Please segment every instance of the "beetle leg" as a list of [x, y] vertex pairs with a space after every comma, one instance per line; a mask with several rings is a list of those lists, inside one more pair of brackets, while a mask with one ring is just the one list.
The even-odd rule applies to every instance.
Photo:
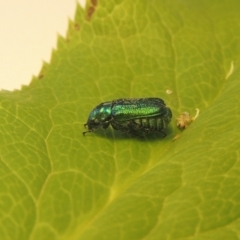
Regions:
[[163, 138], [165, 138], [167, 134], [163, 131], [161, 129], [160, 132], [164, 135]]
[[93, 130], [89, 130], [84, 132], [83, 131], [83, 135], [84, 137], [86, 133], [93, 132]]
[[109, 127], [110, 123], [110, 121], [109, 121], [106, 123], [102, 124], [102, 127], [105, 129]]
[[145, 138], [141, 135], [137, 133], [140, 133], [134, 130], [131, 130], [127, 133], [130, 135], [134, 137], [140, 138], [142, 140]]
[[[110, 125], [110, 121], [106, 121], [108, 122], [105, 122], [100, 125], [96, 128], [88, 129], [88, 131], [83, 132], [84, 137], [86, 133], [94, 132], [95, 131], [99, 128], [103, 127], [105, 129]], [[85, 125], [84, 123], [84, 127], [87, 127], [88, 126], [87, 122]]]
[[111, 125], [114, 130], [120, 130], [121, 128], [119, 127], [121, 126], [115, 123], [117, 122], [111, 122]]

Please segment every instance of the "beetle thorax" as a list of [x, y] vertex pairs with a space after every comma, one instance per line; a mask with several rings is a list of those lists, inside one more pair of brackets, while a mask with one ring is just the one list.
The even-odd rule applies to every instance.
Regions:
[[112, 103], [107, 102], [99, 105], [94, 109], [92, 111], [90, 114], [88, 121], [88, 125], [89, 129], [96, 129], [102, 126], [105, 127], [106, 127], [109, 125], [109, 121], [110, 121], [112, 117], [111, 116]]

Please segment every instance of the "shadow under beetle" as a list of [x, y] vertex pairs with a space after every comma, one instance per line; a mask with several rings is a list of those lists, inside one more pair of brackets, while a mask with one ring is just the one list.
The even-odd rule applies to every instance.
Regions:
[[158, 98], [133, 98], [131, 99], [119, 99], [108, 102], [101, 103], [92, 110], [88, 118], [87, 123], [83, 125], [88, 128], [88, 131], [83, 132], [83, 136], [87, 133], [96, 131], [98, 128], [102, 128], [106, 129], [111, 125], [115, 130], [119, 130], [130, 135], [135, 136], [142, 137], [143, 133], [162, 132], [166, 137], [166, 133], [161, 130], [165, 129], [170, 122], [172, 117], [172, 113], [170, 109], [166, 105], [162, 99]]

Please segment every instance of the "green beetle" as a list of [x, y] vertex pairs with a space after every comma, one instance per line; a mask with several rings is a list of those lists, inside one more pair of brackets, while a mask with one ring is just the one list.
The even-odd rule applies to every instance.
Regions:
[[115, 130], [119, 130], [130, 135], [135, 136], [142, 137], [142, 134], [146, 133], [157, 132], [162, 132], [166, 137], [166, 133], [161, 130], [165, 129], [171, 120], [172, 116], [172, 112], [166, 105], [162, 99], [158, 98], [133, 98], [131, 99], [120, 99], [114, 100], [110, 102], [105, 102], [100, 104], [92, 110], [88, 118], [87, 123], [83, 125], [88, 128], [88, 131], [83, 132], [83, 136], [87, 133], [96, 131], [98, 128], [102, 128], [106, 129], [111, 125]]

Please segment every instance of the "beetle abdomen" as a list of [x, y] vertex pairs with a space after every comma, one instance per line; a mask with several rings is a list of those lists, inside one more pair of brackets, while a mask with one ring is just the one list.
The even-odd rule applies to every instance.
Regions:
[[164, 118], [143, 118], [141, 119], [134, 119], [133, 122], [137, 125], [133, 128], [135, 128], [135, 130], [141, 130], [145, 132], [160, 131], [163, 129], [167, 128], [165, 127], [166, 125], [163, 119]]

